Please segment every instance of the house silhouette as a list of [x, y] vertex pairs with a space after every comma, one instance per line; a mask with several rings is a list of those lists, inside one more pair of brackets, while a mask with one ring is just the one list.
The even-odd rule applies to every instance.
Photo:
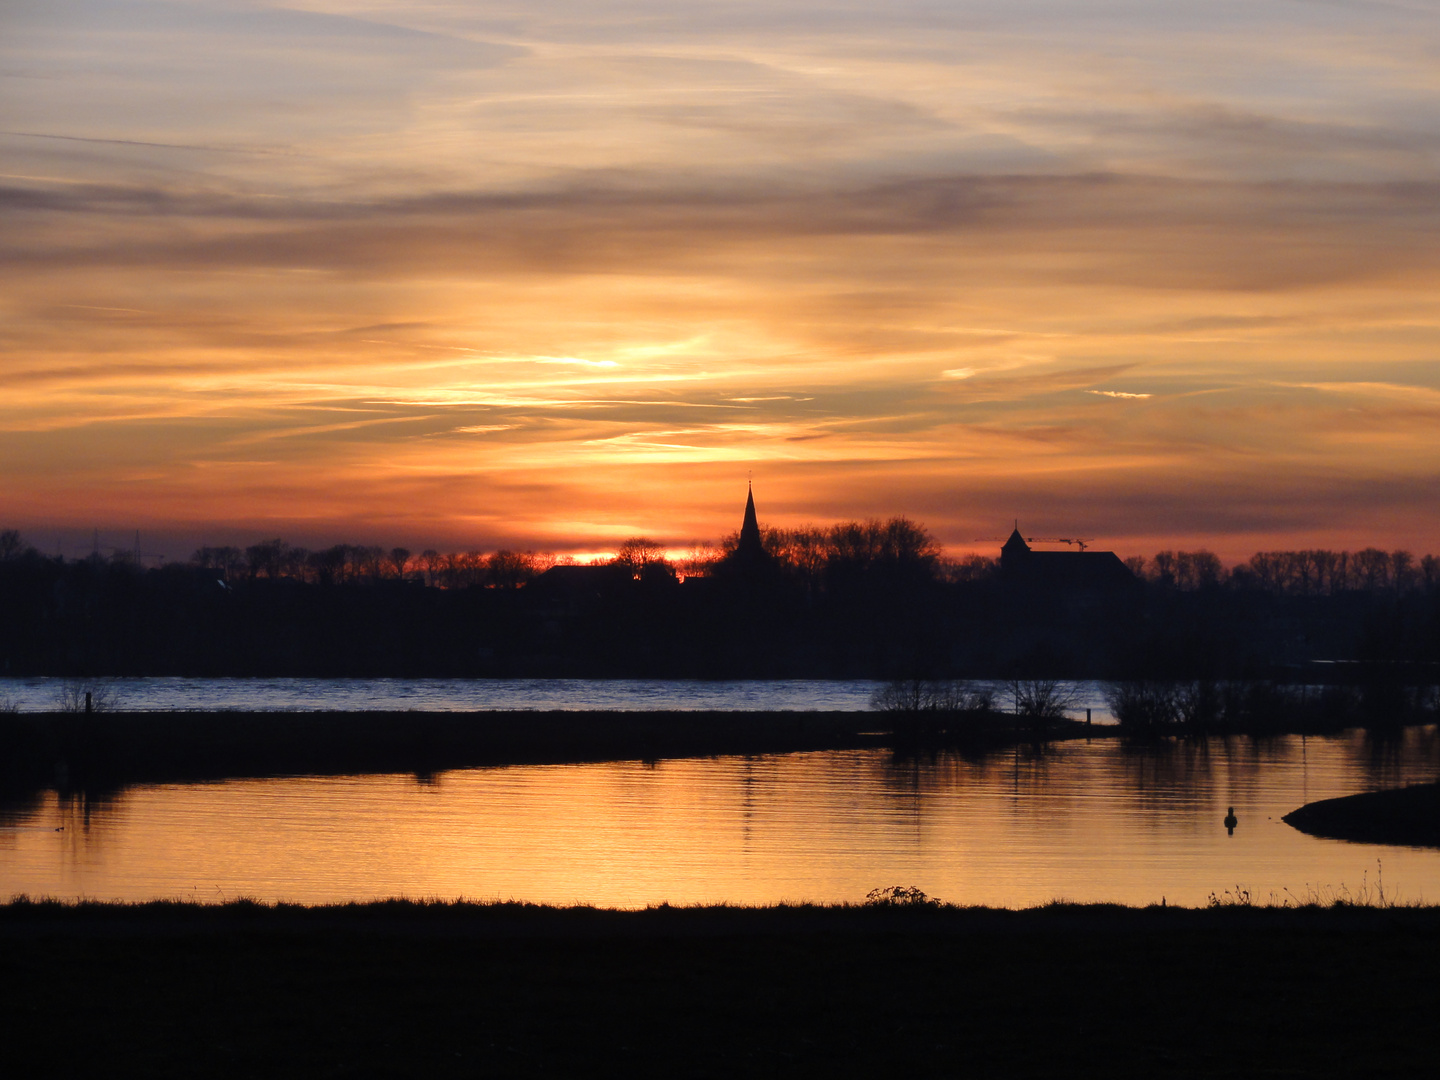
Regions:
[[1113, 551], [1037, 551], [1031, 548], [1019, 531], [1017, 526], [1000, 550], [1000, 576], [1002, 581], [1013, 586], [1056, 592], [1114, 592], [1135, 587], [1137, 580], [1135, 576]]

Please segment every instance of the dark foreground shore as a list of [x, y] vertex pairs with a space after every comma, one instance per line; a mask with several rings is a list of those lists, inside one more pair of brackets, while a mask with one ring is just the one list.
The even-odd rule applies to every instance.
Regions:
[[[128, 712], [96, 714], [17, 714], [0, 717], [0, 765], [10, 783], [119, 784], [298, 774], [329, 775], [383, 772], [429, 772], [480, 765], [558, 763], [716, 755], [775, 753], [930, 742], [979, 746], [1008, 745], [1036, 734], [1003, 713], [972, 717], [955, 729], [908, 728], [877, 712], [744, 712], [486, 711], [469, 713], [397, 712]], [[1114, 735], [1114, 729], [1057, 720], [1046, 727], [1046, 738]]]
[[0, 909], [0, 1024], [9, 1061], [45, 1062], [44, 1075], [280, 1077], [626, 1076], [1411, 1076], [1429, 1073], [1439, 1047], [1440, 909], [1133, 909], [1059, 906], [1028, 911], [894, 908], [663, 909], [635, 912], [391, 903], [339, 908], [12, 905]]
[[1440, 784], [1433, 783], [1390, 790], [1371, 792], [1310, 803], [1284, 816], [1283, 821], [1300, 831], [1321, 837], [1371, 843], [1440, 847]]

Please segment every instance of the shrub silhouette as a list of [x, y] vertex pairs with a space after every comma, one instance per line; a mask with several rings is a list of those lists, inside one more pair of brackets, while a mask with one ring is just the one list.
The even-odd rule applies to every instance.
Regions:
[[940, 907], [942, 902], [929, 896], [916, 886], [893, 885], [872, 890], [866, 896], [865, 905], [871, 907]]

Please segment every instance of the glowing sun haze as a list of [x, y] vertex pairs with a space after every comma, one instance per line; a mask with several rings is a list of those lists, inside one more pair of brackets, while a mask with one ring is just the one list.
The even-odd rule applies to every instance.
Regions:
[[1440, 428], [1440, 3], [874, 0], [264, 3], [3, 0], [0, 24], [0, 519], [38, 542], [99, 527], [221, 543], [281, 535], [292, 541], [597, 550], [638, 532], [676, 544], [735, 530], [750, 469], [767, 525], [908, 513], [958, 549], [1019, 519], [1035, 533], [1092, 536], [1125, 554], [1205, 544], [1235, 558], [1272, 545], [1434, 547]]

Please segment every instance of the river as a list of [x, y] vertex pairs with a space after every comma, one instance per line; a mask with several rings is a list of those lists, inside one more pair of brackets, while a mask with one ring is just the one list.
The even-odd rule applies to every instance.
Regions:
[[[635, 679], [429, 679], [207, 678], [154, 677], [100, 680], [113, 708], [132, 711], [214, 710], [219, 711], [338, 711], [605, 710], [682, 711], [712, 710], [765, 711], [864, 711], [881, 684], [870, 680], [740, 680], [726, 681]], [[10, 700], [24, 711], [54, 710], [68, 682], [58, 678], [0, 679], [0, 701]], [[1097, 722], [1112, 721], [1100, 682], [1068, 682], [1077, 717], [1090, 707]], [[1007, 701], [1003, 683], [989, 683], [1002, 707]]]
[[[0, 810], [0, 893], [138, 900], [161, 897], [329, 902], [394, 896], [521, 900], [618, 906], [696, 902], [859, 901], [873, 888], [911, 884], [940, 899], [964, 904], [1033, 905], [1056, 899], [1197, 905], [1241, 889], [1258, 901], [1384, 890], [1391, 898], [1440, 900], [1440, 852], [1323, 840], [1299, 834], [1278, 819], [1305, 801], [1435, 778], [1440, 768], [1440, 739], [1430, 726], [1378, 743], [1358, 733], [1335, 737], [1217, 738], [1137, 751], [1114, 739], [1067, 742], [1044, 751], [1009, 750], [984, 757], [899, 757], [881, 750], [576, 765], [464, 769], [431, 776], [305, 777], [132, 787], [99, 800], [49, 793]], [[1232, 836], [1221, 822], [1232, 805], [1239, 820]]]

